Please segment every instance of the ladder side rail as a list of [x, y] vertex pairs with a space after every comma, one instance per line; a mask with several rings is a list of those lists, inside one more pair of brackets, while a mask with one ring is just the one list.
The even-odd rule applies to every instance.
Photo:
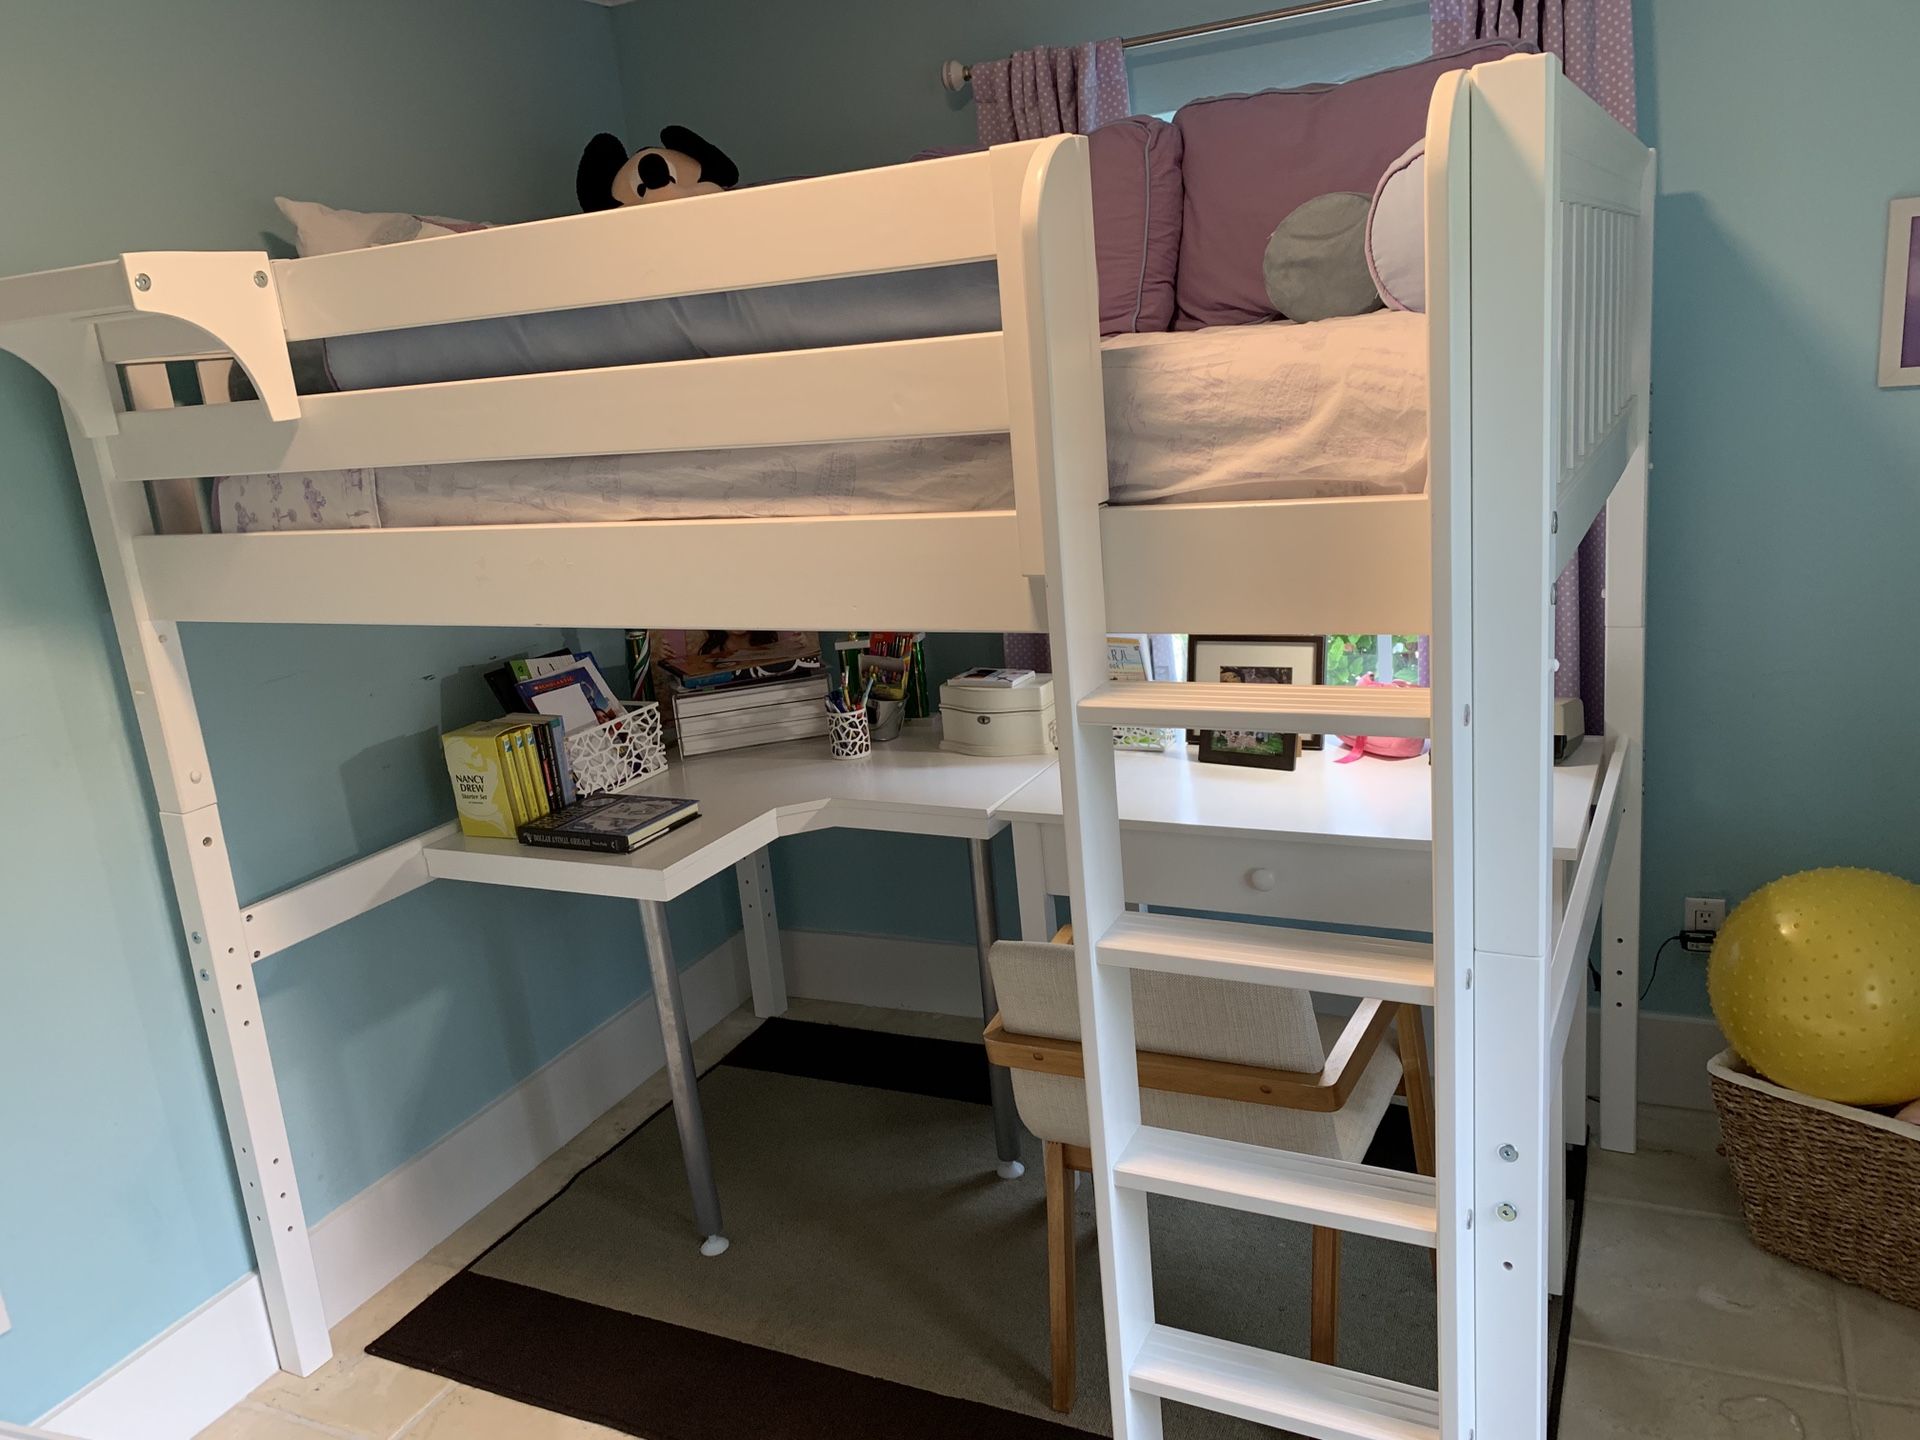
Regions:
[[[1096, 963], [1096, 942], [1124, 911], [1115, 773], [1109, 724], [1080, 722], [1077, 705], [1106, 681], [1106, 617], [1100, 515], [1108, 487], [1087, 141], [1077, 135], [1035, 154], [995, 150], [997, 208], [1017, 194], [1018, 226], [1001, 211], [1000, 278], [1005, 334], [1027, 336], [1024, 358], [1008, 353], [1017, 503], [1038, 500], [1057, 712], [1063, 810], [1089, 1112], [1109, 1381], [1115, 1440], [1160, 1440], [1160, 1399], [1131, 1388], [1127, 1372], [1154, 1324], [1146, 1195], [1117, 1186], [1113, 1166], [1141, 1124], [1130, 971]], [[1007, 170], [1021, 168], [1017, 191]]]
[[134, 558], [134, 540], [153, 533], [153, 517], [143, 488], [114, 481], [109, 441], [89, 436], [84, 419], [62, 400], [77, 476], [89, 519], [152, 782], [198, 1008], [206, 1030], [236, 1175], [281, 1367], [299, 1375], [311, 1374], [332, 1356], [330, 1336], [229, 855], [177, 625], [151, 614]]
[[1551, 704], [1553, 659], [1554, 507], [1561, 475], [1567, 295], [1563, 291], [1557, 62], [1543, 55], [1481, 66], [1471, 74], [1471, 270], [1473, 433], [1471, 472], [1472, 728], [1477, 756], [1472, 785], [1471, 866], [1474, 1129], [1466, 1162], [1473, 1166], [1475, 1389], [1478, 1440], [1540, 1440], [1546, 1431], [1551, 1113], [1555, 1094], [1547, 988], [1553, 894], [1551, 868]]
[[1471, 224], [1471, 88], [1465, 71], [1441, 76], [1431, 102], [1426, 140], [1427, 292], [1429, 298], [1430, 478], [1432, 569], [1432, 720], [1433, 890], [1437, 1257], [1440, 1422], [1442, 1440], [1466, 1440], [1475, 1432], [1475, 1236], [1471, 1224], [1475, 1170], [1473, 1093], [1474, 1007], [1466, 986], [1472, 956], [1472, 831], [1476, 733], [1467, 722], [1473, 697], [1472, 490], [1473, 398]]

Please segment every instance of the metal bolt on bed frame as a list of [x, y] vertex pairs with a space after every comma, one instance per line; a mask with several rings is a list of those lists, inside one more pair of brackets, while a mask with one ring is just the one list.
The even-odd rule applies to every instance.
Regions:
[[1498, 1151], [1499, 1157], [1504, 1161], [1511, 1163], [1517, 1161], [1519, 1153], [1516, 1147], [1509, 1143], [1501, 1146]]
[[263, 270], [254, 272], [253, 277], [253, 283], [259, 288], [266, 288], [268, 281], [268, 274]]
[[151, 289], [152, 282], [149, 275], [143, 272], [135, 275], [133, 284], [138, 291], [145, 292]]
[[1509, 1202], [1503, 1202], [1496, 1209], [1497, 1216], [1504, 1221], [1512, 1221], [1517, 1219], [1519, 1213], [1516, 1207]]

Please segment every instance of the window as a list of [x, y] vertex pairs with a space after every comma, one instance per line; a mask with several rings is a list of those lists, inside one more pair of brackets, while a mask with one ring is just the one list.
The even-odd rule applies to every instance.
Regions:
[[1429, 684], [1428, 637], [1419, 635], [1336, 634], [1327, 636], [1326, 683], [1330, 685], [1351, 685], [1370, 672], [1378, 681], [1399, 680], [1421, 685]]

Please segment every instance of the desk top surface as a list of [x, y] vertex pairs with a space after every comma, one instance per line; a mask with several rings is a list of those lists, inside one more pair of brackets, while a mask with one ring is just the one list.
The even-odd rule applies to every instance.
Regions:
[[919, 722], [859, 761], [834, 760], [823, 737], [672, 760], [664, 773], [633, 788], [633, 792], [698, 799], [700, 815], [627, 856], [535, 848], [511, 841], [455, 836], [427, 848], [428, 867], [435, 876], [644, 899], [672, 899], [784, 835], [826, 828], [859, 828], [986, 839], [1003, 826], [995, 812], [1013, 793], [1055, 764], [1054, 756], [974, 757], [940, 751], [937, 725]]
[[[428, 870], [437, 877], [656, 901], [675, 898], [781, 837], [824, 828], [857, 828], [986, 839], [1008, 822], [1060, 823], [1060, 776], [1053, 756], [973, 757], [940, 751], [937, 725], [923, 721], [860, 761], [832, 760], [823, 737], [671, 761], [668, 770], [634, 791], [698, 799], [701, 815], [627, 856], [544, 849], [457, 834], [426, 848]], [[1122, 825], [1264, 841], [1281, 839], [1390, 848], [1424, 848], [1431, 845], [1429, 767], [1423, 760], [1335, 763], [1340, 750], [1307, 752], [1293, 773], [1199, 764], [1189, 752], [1117, 754]], [[1560, 859], [1576, 858], [1598, 777], [1601, 742], [1590, 737], [1574, 761], [1555, 770], [1555, 854]]]

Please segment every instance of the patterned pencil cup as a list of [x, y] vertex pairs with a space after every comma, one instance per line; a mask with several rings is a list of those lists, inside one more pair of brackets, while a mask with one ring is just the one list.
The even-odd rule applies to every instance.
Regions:
[[837, 712], [829, 714], [829, 736], [831, 753], [834, 759], [847, 760], [862, 758], [870, 754], [872, 749], [872, 736], [865, 709], [861, 708], [848, 712]]

